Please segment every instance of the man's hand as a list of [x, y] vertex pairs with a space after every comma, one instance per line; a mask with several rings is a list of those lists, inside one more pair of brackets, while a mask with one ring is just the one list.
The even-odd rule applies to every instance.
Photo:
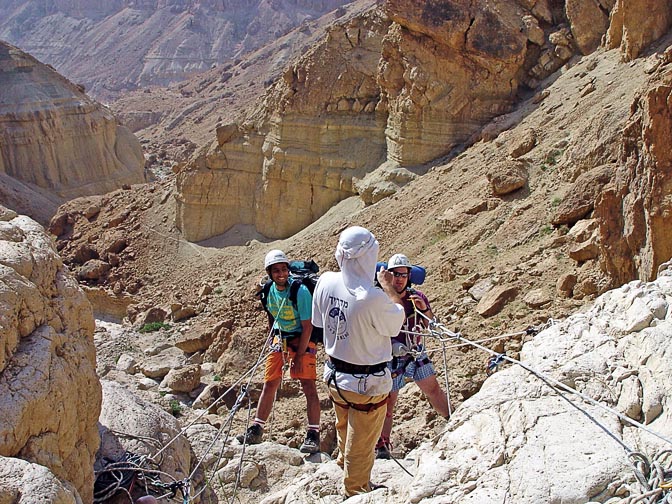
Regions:
[[383, 290], [393, 302], [398, 304], [402, 304], [401, 298], [394, 288], [393, 283], [393, 273], [383, 267], [379, 270], [377, 274], [377, 278]]
[[304, 353], [299, 354], [297, 351], [294, 356], [291, 363], [291, 367], [295, 372], [300, 373], [303, 371], [303, 356], [306, 354]]

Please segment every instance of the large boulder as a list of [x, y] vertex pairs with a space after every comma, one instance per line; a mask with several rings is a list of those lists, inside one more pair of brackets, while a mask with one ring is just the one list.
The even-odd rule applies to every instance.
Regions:
[[[68, 487], [84, 502], [91, 502], [93, 489], [93, 461], [99, 442], [96, 424], [100, 409], [101, 391], [95, 368], [95, 350], [93, 342], [94, 321], [91, 307], [82, 291], [59, 257], [50, 238], [41, 226], [31, 219], [0, 206], [0, 412], [0, 456], [9, 457], [2, 461], [7, 473], [24, 479], [28, 473], [38, 471], [46, 480], [52, 477], [42, 474], [48, 470], [61, 482], [53, 485]], [[0, 478], [0, 492], [11, 491], [16, 480]], [[32, 502], [38, 502], [40, 494], [23, 494]], [[45, 467], [40, 469], [21, 463], [18, 459]], [[17, 461], [17, 467], [7, 468], [8, 461]], [[57, 499], [53, 502], [69, 502]]]

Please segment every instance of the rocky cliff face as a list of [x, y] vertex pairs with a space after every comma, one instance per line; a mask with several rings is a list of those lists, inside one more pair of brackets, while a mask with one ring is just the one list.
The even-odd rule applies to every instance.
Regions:
[[[93, 489], [93, 460], [99, 445], [97, 423], [101, 402], [101, 387], [95, 372], [95, 349], [93, 343], [94, 321], [90, 304], [72, 276], [63, 264], [48, 234], [35, 221], [0, 206], [0, 339], [0, 436], [0, 495], [55, 502], [91, 502]], [[27, 494], [31, 489], [38, 493]], [[24, 463], [12, 459], [23, 459]]]
[[[510, 110], [523, 93], [537, 87], [541, 81], [582, 50], [588, 51], [607, 29], [606, 14], [598, 9], [602, 22], [589, 27], [569, 19], [585, 19], [580, 5], [571, 10], [551, 2], [468, 2], [456, 0], [425, 4], [392, 0], [346, 15], [319, 44], [294, 63], [268, 92], [259, 106], [236, 124], [219, 125], [216, 144], [201, 159], [178, 177], [179, 200], [177, 223], [188, 239], [199, 240], [224, 232], [236, 223], [254, 224], [261, 233], [274, 238], [290, 236], [324, 213], [334, 202], [359, 192], [368, 204], [379, 200], [423, 170], [416, 167], [450, 152], [453, 147], [472, 138], [492, 118]], [[379, 167], [382, 173], [372, 187], [365, 177]], [[575, 45], [573, 30], [580, 34], [582, 46]], [[285, 204], [290, 193], [293, 204]]]
[[[630, 122], [626, 127], [620, 153], [620, 162], [612, 183], [606, 187], [596, 203], [595, 214], [599, 221], [602, 250], [601, 259], [603, 266], [617, 285], [633, 278], [648, 280], [655, 278], [657, 266], [672, 256], [672, 236], [669, 229], [670, 217], [672, 213], [672, 155], [669, 146], [672, 141], [672, 70], [667, 70], [657, 75], [632, 105]], [[667, 50], [661, 63], [672, 62], [672, 50]]]
[[178, 175], [178, 224], [189, 240], [200, 240], [222, 233], [237, 223], [252, 224], [262, 234], [274, 237], [287, 236], [308, 225], [334, 205], [354, 192], [353, 181], [384, 161], [384, 140], [385, 112], [381, 110], [380, 95], [376, 82], [376, 68], [383, 36], [389, 23], [377, 11], [333, 28], [326, 39], [312, 48], [301, 62], [288, 69], [265, 105], [256, 111], [247, 125], [229, 124], [217, 128], [217, 141], [199, 161]]
[[110, 2], [84, 1], [28, 1], [0, 0], [0, 38], [15, 44], [44, 62], [52, 65], [71, 80], [83, 84], [92, 95], [99, 99], [114, 98], [121, 91], [152, 85], [167, 85], [208, 69], [216, 64], [228, 62], [275, 39], [301, 23], [319, 16], [344, 4], [346, 0], [322, 0], [314, 3], [297, 0], [216, 1], [172, 0], [118, 0]]
[[39, 197], [47, 204], [51, 203], [51, 215], [60, 201], [79, 196], [107, 192], [126, 184], [143, 182], [144, 157], [139, 143], [127, 128], [119, 125], [111, 113], [53, 70], [11, 45], [0, 42], [0, 173], [14, 179], [11, 187], [4, 186], [1, 192], [6, 194], [13, 190], [17, 200]]

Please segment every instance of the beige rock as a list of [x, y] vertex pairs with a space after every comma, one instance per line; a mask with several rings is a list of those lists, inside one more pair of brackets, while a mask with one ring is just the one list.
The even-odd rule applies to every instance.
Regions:
[[81, 280], [97, 280], [105, 276], [111, 270], [111, 265], [104, 261], [97, 259], [92, 259], [87, 262], [77, 270], [77, 277]]
[[547, 305], [552, 301], [551, 297], [542, 289], [533, 289], [526, 293], [522, 301], [528, 306], [532, 308], [537, 309]]
[[152, 307], [147, 310], [137, 317], [134, 323], [141, 328], [147, 324], [164, 322], [168, 316], [167, 311], [162, 308], [158, 307]]
[[573, 37], [576, 44], [583, 55], [591, 54], [599, 45], [602, 37], [606, 32], [609, 24], [609, 20], [608, 16], [596, 1], [571, 0], [567, 0], [565, 4], [565, 11], [570, 24]]
[[599, 253], [599, 249], [597, 241], [598, 240], [592, 239], [578, 244], [577, 244], [570, 248], [569, 253], [570, 258], [580, 263], [584, 262], [588, 260], [595, 259]]
[[193, 353], [207, 349], [213, 342], [218, 331], [218, 328], [214, 328], [209, 330], [200, 330], [196, 329], [188, 332], [179, 337], [175, 343], [175, 346], [186, 353]]
[[85, 502], [91, 502], [93, 487], [92, 461], [99, 444], [96, 427], [101, 397], [100, 385], [95, 370], [95, 349], [93, 343], [94, 321], [91, 306], [71, 275], [64, 266], [54, 247], [50, 236], [35, 221], [23, 216], [16, 216], [10, 220], [11, 213], [3, 210], [6, 220], [0, 221], [0, 304], [3, 322], [0, 326], [0, 414], [0, 453], [45, 466], [59, 479], [72, 485]]
[[672, 201], [669, 196], [672, 182], [672, 154], [668, 147], [672, 141], [672, 109], [670, 105], [672, 98], [672, 70], [666, 69], [648, 84], [637, 101], [633, 104], [631, 118], [623, 133], [619, 167], [614, 178], [615, 182], [603, 189], [595, 204], [594, 216], [600, 223], [600, 263], [603, 270], [607, 272], [614, 282], [620, 284], [633, 278], [651, 279], [655, 277], [658, 267], [672, 256], [672, 235], [669, 231], [669, 221], [672, 210]]
[[564, 224], [573, 224], [587, 215], [593, 210], [594, 206], [595, 200], [605, 186], [612, 180], [615, 170], [615, 166], [611, 165], [606, 165], [594, 169], [579, 175], [572, 187], [568, 191], [552, 217], [551, 223], [556, 226]]
[[17, 458], [11, 458], [0, 456], [0, 502], [7, 503], [27, 504], [40, 502], [54, 504], [78, 504], [82, 502], [80, 496], [76, 490], [66, 483], [60, 480], [46, 467]]
[[562, 297], [571, 297], [575, 284], [576, 286], [577, 279], [576, 275], [569, 273], [570, 274], [565, 274], [559, 277], [556, 286], [557, 293]]
[[514, 286], [502, 285], [500, 286], [496, 286], [485, 294], [476, 307], [476, 311], [483, 317], [487, 318], [500, 312], [506, 304], [514, 299], [518, 293], [518, 288]]
[[530, 152], [536, 145], [537, 139], [535, 129], [526, 129], [520, 137], [511, 140], [508, 150], [509, 154], [512, 158], [518, 158]]
[[487, 177], [493, 193], [498, 196], [502, 196], [524, 187], [527, 183], [529, 175], [524, 164], [520, 162], [507, 160], [496, 163], [488, 169]]
[[165, 377], [160, 385], [161, 388], [168, 388], [174, 392], [181, 392], [188, 393], [195, 389], [199, 386], [200, 382], [201, 369], [200, 365], [189, 365], [182, 368], [176, 369], [171, 369]]
[[[189, 444], [183, 436], [178, 436], [180, 426], [174, 417], [156, 406], [141, 399], [117, 383], [102, 380], [103, 400], [100, 418], [100, 433], [101, 445], [97, 457], [96, 465], [100, 468], [103, 456], [116, 460], [126, 451], [141, 455], [155, 456], [160, 448], [166, 446], [162, 457], [157, 458], [161, 470], [180, 480], [189, 475], [192, 463]], [[145, 439], [153, 439], [156, 443], [148, 443]]]
[[468, 289], [468, 293], [477, 301], [479, 301], [483, 298], [485, 294], [493, 288], [494, 284], [491, 278], [486, 278], [476, 282], [473, 286]]

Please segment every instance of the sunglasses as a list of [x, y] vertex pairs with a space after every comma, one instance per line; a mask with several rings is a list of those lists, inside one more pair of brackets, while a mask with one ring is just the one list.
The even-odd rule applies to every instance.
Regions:
[[392, 272], [392, 273], [395, 278], [399, 278], [399, 277], [403, 278], [407, 278], [409, 275], [408, 273], [394, 272]]

